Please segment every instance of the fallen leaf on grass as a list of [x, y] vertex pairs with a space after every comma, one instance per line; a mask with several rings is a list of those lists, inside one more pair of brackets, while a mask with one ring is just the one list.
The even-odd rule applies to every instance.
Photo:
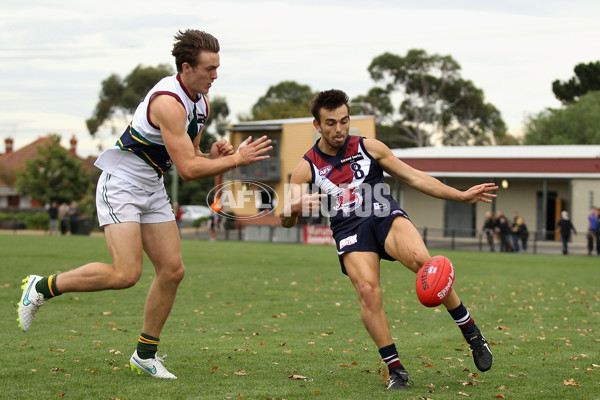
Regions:
[[572, 379], [566, 380], [562, 383], [566, 386], [581, 386], [580, 383], [579, 383], [575, 381], [571, 378]]
[[289, 379], [302, 380], [307, 380], [308, 378], [304, 376], [294, 374], [290, 376], [289, 375]]
[[499, 393], [494, 396], [496, 398], [504, 399], [505, 397], [505, 396]]
[[469, 397], [470, 395], [466, 393], [462, 392], [457, 392], [458, 395]]
[[247, 374], [244, 370], [240, 370], [236, 372], [234, 372], [234, 375], [241, 376], [246, 376]]

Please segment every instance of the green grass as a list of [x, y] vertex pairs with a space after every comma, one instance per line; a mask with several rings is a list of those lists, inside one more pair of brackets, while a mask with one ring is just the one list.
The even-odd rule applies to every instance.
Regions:
[[[122, 291], [65, 294], [42, 307], [29, 332], [23, 334], [16, 324], [16, 310], [22, 278], [31, 273], [43, 275], [72, 268], [91, 261], [110, 261], [103, 238], [2, 235], [0, 239], [0, 298], [2, 302], [0, 374], [1, 398], [14, 399], [289, 399], [365, 399], [369, 398], [420, 399], [498, 399], [600, 399], [600, 261], [596, 257], [456, 252], [442, 252], [453, 260], [457, 272], [456, 287], [463, 301], [492, 345], [495, 366], [487, 373], [478, 373], [458, 329], [445, 310], [424, 308], [416, 299], [413, 275], [397, 263], [384, 262], [381, 267], [385, 306], [403, 365], [410, 371], [414, 385], [408, 392], [387, 392], [381, 377], [379, 353], [360, 321], [359, 307], [353, 287], [339, 269], [334, 248], [326, 246], [225, 242], [183, 241], [183, 253], [187, 272], [171, 315], [163, 331], [159, 354], [167, 353], [166, 366], [180, 378], [175, 381], [154, 379], [132, 373], [127, 366], [141, 328], [143, 302], [154, 272], [146, 260], [142, 278], [135, 287]], [[295, 374], [307, 379], [289, 379]]]

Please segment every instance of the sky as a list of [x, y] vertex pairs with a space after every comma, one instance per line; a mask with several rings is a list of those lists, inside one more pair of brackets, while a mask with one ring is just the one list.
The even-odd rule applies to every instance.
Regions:
[[560, 107], [551, 90], [552, 81], [571, 79], [575, 65], [600, 60], [600, 2], [595, 0], [543, 1], [432, 0], [420, 2], [401, 0], [299, 0], [281, 1], [203, 0], [170, 2], [153, 0], [131, 1], [30, 0], [26, 1], [3, 1], [0, 7], [0, 154], [4, 152], [4, 138], [13, 138], [17, 149], [48, 133], [59, 133], [66, 148], [72, 135], [78, 138], [78, 155], [97, 156], [103, 148], [111, 146], [126, 126], [126, 116], [101, 129], [93, 139], [87, 131], [85, 120], [91, 117], [99, 97], [101, 82], [114, 73], [123, 78], [139, 65], [155, 66], [161, 63], [175, 65], [171, 52], [177, 30], [198, 29], [214, 34], [221, 44], [219, 75], [208, 96], [224, 96], [230, 109], [229, 123], [239, 122], [238, 115], [248, 115], [253, 104], [273, 85], [290, 80], [308, 86], [314, 91], [334, 88], [344, 90], [352, 97], [365, 94], [376, 85], [366, 70], [375, 57], [387, 52], [403, 56], [411, 49], [423, 49], [429, 54], [450, 55], [461, 67], [461, 75], [483, 91], [485, 100], [498, 108], [512, 135], [520, 135], [527, 118], [546, 109]]

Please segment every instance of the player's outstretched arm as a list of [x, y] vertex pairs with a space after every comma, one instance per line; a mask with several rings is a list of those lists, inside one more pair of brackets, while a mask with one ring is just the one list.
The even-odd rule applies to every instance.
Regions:
[[389, 148], [380, 141], [372, 139], [364, 139], [366, 150], [379, 162], [383, 169], [396, 179], [424, 193], [437, 198], [467, 203], [473, 203], [477, 201], [490, 202], [498, 195], [490, 192], [499, 189], [495, 183], [486, 183], [474, 186], [465, 191], [462, 191], [447, 185], [435, 178], [422, 171], [412, 167], [395, 157]]

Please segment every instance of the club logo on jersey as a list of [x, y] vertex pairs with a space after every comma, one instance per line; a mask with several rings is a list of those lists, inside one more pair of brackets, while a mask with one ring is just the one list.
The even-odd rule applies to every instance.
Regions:
[[326, 176], [331, 172], [332, 168], [332, 166], [331, 165], [327, 165], [319, 170], [319, 176]]
[[343, 188], [340, 193], [336, 197], [336, 203], [334, 207], [336, 211], [342, 210], [346, 215], [357, 209], [361, 205], [363, 201], [362, 196], [359, 192], [360, 188], [356, 187], [357, 188]]

